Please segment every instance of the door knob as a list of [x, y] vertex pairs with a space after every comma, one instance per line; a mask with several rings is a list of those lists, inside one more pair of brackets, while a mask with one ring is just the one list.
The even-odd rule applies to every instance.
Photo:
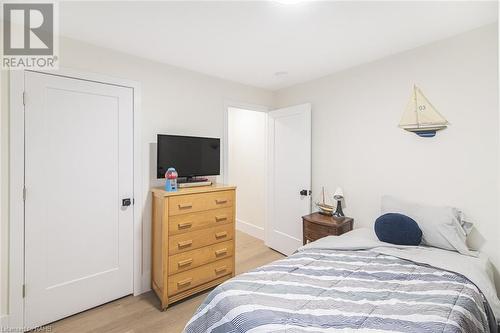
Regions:
[[299, 192], [301, 196], [304, 196], [311, 195], [311, 191], [309, 189], [309, 191], [304, 189]]
[[126, 199], [122, 199], [122, 206], [125, 207], [130, 206], [132, 202], [130, 198], [124, 198]]

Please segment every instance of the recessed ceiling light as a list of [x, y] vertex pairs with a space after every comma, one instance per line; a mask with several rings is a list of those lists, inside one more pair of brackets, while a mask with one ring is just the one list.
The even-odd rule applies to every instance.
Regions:
[[302, 2], [305, 0], [274, 0], [277, 2], [281, 4], [287, 5], [291, 5], [296, 4], [300, 2]]
[[286, 71], [277, 71], [279, 72], [275, 72], [274, 75], [279, 78], [288, 75], [288, 72]]

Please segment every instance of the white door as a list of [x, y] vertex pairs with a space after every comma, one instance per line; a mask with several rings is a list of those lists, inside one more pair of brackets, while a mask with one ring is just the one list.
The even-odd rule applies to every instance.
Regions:
[[311, 104], [303, 104], [280, 109], [269, 112], [269, 213], [266, 231], [266, 245], [284, 254], [289, 255], [302, 245], [302, 216], [309, 214], [311, 209], [311, 198], [310, 194], [311, 184]]
[[132, 293], [133, 289], [133, 206], [122, 205], [123, 198], [133, 198], [133, 89], [94, 82], [26, 71], [25, 78], [25, 184], [26, 188], [25, 217], [25, 326], [32, 327], [42, 325]]

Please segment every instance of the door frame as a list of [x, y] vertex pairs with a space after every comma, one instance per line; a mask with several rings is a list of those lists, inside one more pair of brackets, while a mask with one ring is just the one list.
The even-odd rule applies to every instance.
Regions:
[[[23, 196], [25, 161], [24, 104], [25, 72], [32, 72], [93, 82], [129, 88], [133, 90], [133, 190], [134, 200], [133, 211], [133, 294], [138, 295], [149, 290], [149, 281], [146, 274], [142, 273], [142, 245], [143, 241], [142, 204], [142, 161], [141, 136], [141, 86], [139, 82], [92, 73], [63, 68], [56, 71], [23, 70], [10, 72], [9, 117], [9, 169], [9, 255], [8, 274], [9, 278], [8, 297], [8, 313], [6, 323], [6, 327], [13, 327], [24, 328], [25, 318], [23, 287], [25, 279], [24, 242], [25, 237], [24, 230], [24, 203]], [[26, 290], [29, 292], [29, 285]]]
[[[251, 111], [267, 113], [272, 109], [267, 106], [226, 100], [224, 103], [224, 127], [222, 145], [222, 180], [224, 184], [228, 184], [229, 176], [229, 165], [228, 155], [229, 151], [228, 142], [228, 129], [229, 125], [228, 121], [229, 113], [229, 108], [237, 108]], [[268, 180], [268, 151], [267, 153], [268, 145], [268, 125], [269, 117], [266, 117], [265, 130], [266, 134], [265, 143], [265, 167], [266, 171], [263, 177], [265, 177], [265, 185], [266, 187], [263, 191], [265, 205], [264, 210], [265, 219], [263, 224], [264, 228], [263, 232], [253, 230], [249, 227], [242, 227], [242, 224], [236, 223], [237, 228], [248, 233], [253, 236], [260, 239], [265, 240], [267, 227], [268, 209], [268, 192], [267, 188]]]

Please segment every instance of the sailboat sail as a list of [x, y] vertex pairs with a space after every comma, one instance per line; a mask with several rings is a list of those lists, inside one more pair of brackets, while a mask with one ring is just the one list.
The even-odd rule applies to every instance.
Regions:
[[[436, 131], [446, 128], [448, 122], [436, 109], [418, 87], [414, 86], [412, 95], [402, 116], [399, 126], [408, 131], [414, 132], [422, 136], [434, 136]], [[421, 135], [424, 131], [427, 135]]]
[[409, 101], [401, 119], [399, 126], [404, 128], [405, 127], [410, 126], [408, 127], [418, 126], [418, 124], [417, 113], [415, 112], [416, 98], [415, 94], [413, 94]]

